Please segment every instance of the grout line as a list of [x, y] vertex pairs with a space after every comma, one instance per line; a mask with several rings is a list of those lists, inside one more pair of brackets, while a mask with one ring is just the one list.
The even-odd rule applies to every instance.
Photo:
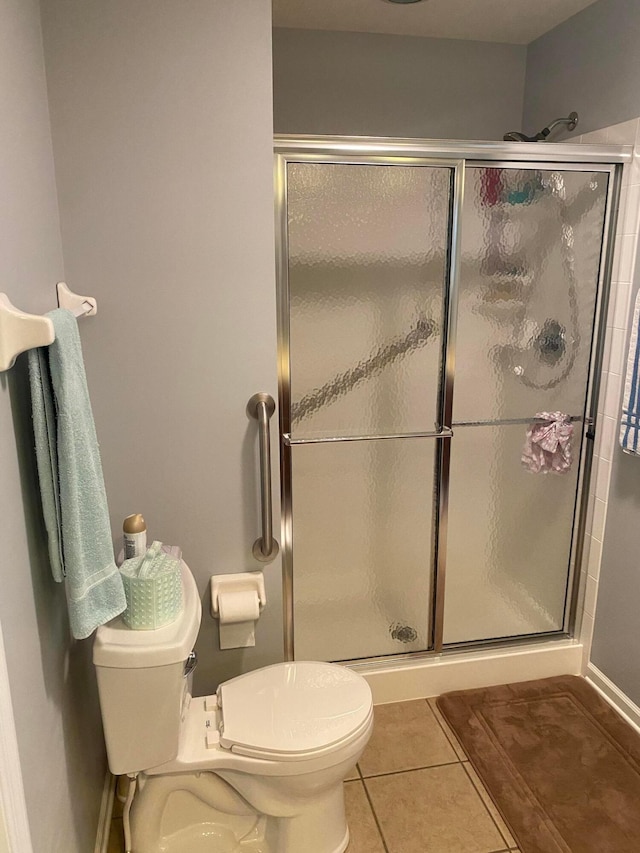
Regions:
[[509, 843], [505, 837], [493, 815], [487, 805], [471, 774], [467, 770], [467, 768], [463, 766], [464, 771], [480, 798], [485, 809], [495, 826], [499, 834], [507, 846], [506, 849], [509, 850]]
[[367, 788], [365, 780], [363, 778], [362, 782], [365, 793], [371, 809], [372, 814], [380, 836], [384, 849], [385, 853], [389, 853], [389, 849], [386, 842], [382, 828], [380, 823], [371, 797]]
[[446, 739], [454, 751], [457, 757], [457, 752], [451, 739], [446, 731], [442, 725], [440, 720], [433, 709], [428, 699], [424, 699], [432, 715], [435, 719], [438, 725], [445, 736]]
[[[430, 710], [437, 723], [454, 752], [459, 761], [464, 761], [465, 759], [460, 759], [458, 755], [458, 749], [443, 725], [439, 717], [435, 712], [428, 699], [425, 699]], [[466, 751], [460, 742], [458, 741], [460, 748], [466, 756], [467, 755]]]
[[464, 763], [456, 757], [455, 761], [446, 762], [430, 765], [423, 765], [425, 766], [407, 768], [400, 770], [383, 772], [381, 773], [372, 774], [365, 776], [363, 775], [362, 780], [365, 781], [368, 779], [378, 778], [405, 773], [417, 772], [418, 771], [450, 766]]

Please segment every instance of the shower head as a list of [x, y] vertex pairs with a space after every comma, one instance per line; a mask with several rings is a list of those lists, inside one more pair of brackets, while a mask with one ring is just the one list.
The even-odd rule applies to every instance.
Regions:
[[578, 115], [575, 111], [570, 113], [568, 117], [556, 119], [534, 136], [530, 137], [518, 131], [513, 131], [506, 133], [503, 137], [503, 141], [530, 142], [534, 142], [545, 141], [557, 126], [563, 124], [566, 126], [568, 131], [574, 131], [578, 123]]
[[536, 137], [529, 137], [522, 133], [517, 131], [512, 131], [507, 133], [503, 137], [503, 141], [530, 142], [537, 141]]

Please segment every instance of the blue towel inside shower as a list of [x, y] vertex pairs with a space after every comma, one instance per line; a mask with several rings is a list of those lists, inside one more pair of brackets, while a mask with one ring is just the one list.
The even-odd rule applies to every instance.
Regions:
[[637, 295], [634, 309], [626, 371], [619, 440], [623, 451], [629, 454], [636, 455], [640, 454], [640, 349], [639, 345], [640, 335], [640, 290]]
[[55, 340], [49, 347], [29, 351], [29, 368], [37, 464], [53, 579], [65, 583], [72, 635], [78, 639], [87, 638], [97, 627], [125, 611], [126, 602], [122, 580], [114, 561], [107, 502], [99, 450], [88, 391], [76, 318], [69, 310], [58, 309], [47, 314], [54, 324]]

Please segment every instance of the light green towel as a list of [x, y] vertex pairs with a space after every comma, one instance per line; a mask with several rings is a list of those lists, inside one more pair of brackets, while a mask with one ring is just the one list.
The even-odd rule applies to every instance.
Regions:
[[108, 510], [101, 463], [88, 391], [76, 318], [69, 310], [58, 309], [47, 314], [54, 324], [55, 340], [48, 348], [28, 351], [37, 463], [52, 571], [55, 580], [65, 582], [71, 629], [77, 639], [87, 638], [97, 627], [125, 611], [126, 602], [122, 581], [114, 561]]

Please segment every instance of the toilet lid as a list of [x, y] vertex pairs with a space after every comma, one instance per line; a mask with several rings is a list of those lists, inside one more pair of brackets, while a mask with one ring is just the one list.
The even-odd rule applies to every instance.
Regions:
[[300, 661], [273, 665], [243, 675], [222, 684], [218, 690], [222, 713], [221, 745], [234, 751], [266, 758], [285, 757], [292, 760], [337, 744], [354, 736], [367, 724], [372, 712], [372, 692], [363, 677], [339, 665], [317, 662]]

